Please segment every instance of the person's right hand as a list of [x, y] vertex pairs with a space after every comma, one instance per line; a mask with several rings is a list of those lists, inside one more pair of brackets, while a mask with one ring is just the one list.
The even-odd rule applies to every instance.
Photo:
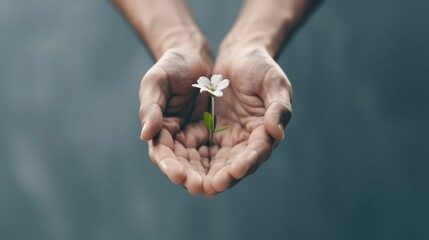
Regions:
[[208, 48], [175, 48], [166, 51], [156, 63], [144, 76], [142, 80], [139, 94], [140, 104], [139, 116], [142, 124], [141, 139], [148, 141], [150, 158], [171, 181], [184, 187], [192, 194], [199, 194], [202, 190], [202, 184], [209, 166], [208, 149], [205, 145], [208, 138], [208, 133], [202, 121], [203, 112], [207, 109], [208, 97], [202, 94], [198, 94], [197, 90], [191, 86], [201, 76], [210, 76], [212, 68], [212, 60]]

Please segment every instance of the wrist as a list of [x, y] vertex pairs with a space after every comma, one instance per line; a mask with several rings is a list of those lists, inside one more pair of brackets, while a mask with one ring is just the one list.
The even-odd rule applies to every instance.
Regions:
[[260, 51], [266, 52], [272, 57], [274, 57], [277, 51], [277, 47], [275, 47], [274, 43], [272, 38], [270, 38], [263, 34], [259, 34], [255, 32], [249, 31], [251, 32], [244, 32], [240, 31], [234, 32], [233, 31], [224, 39], [219, 48], [219, 55], [241, 55], [236, 53], [245, 52], [251, 52], [255, 51], [262, 52]]
[[255, 24], [242, 26], [238, 26], [234, 27], [224, 40], [220, 46], [220, 50], [230, 50], [237, 47], [244, 48], [254, 48], [266, 50], [270, 56], [274, 57], [275, 56], [283, 41], [290, 29], [290, 25], [285, 22], [282, 25], [281, 29], [271, 27], [265, 24]]
[[162, 34], [157, 42], [158, 44], [152, 48], [154, 54], [157, 59], [161, 56], [167, 51], [173, 49], [179, 49], [196, 51], [202, 53], [200, 54], [205, 54], [210, 55], [210, 49], [208, 43], [206, 39], [198, 29], [187, 29], [185, 30], [177, 28], [179, 29], [173, 29], [166, 31]]
[[236, 23], [229, 33], [222, 44], [226, 48], [233, 46], [249, 46], [262, 48], [266, 49], [271, 56], [274, 57], [284, 40], [289, 34], [293, 28], [299, 21], [307, 1], [293, 1], [273, 0], [267, 1], [268, 3], [261, 1], [250, 1], [246, 1], [245, 7]]
[[211, 71], [213, 64], [211, 52], [208, 44], [205, 38], [201, 37], [195, 38], [189, 38], [189, 36], [182, 35], [178, 36], [175, 35], [171, 41], [163, 42], [163, 46], [162, 51], [159, 51], [155, 56], [157, 61], [161, 59], [170, 59], [166, 61], [161, 61], [165, 64], [166, 68], [171, 68], [171, 67], [189, 71], [192, 72], [199, 72], [198, 76], [193, 76], [193, 78], [197, 77], [204, 75], [208, 75]]
[[[223, 40], [219, 48], [219, 52], [221, 53], [225, 53], [232, 52], [243, 49], [261, 49], [271, 53], [271, 52], [275, 52], [274, 47], [273, 49], [272, 45], [269, 40], [264, 37], [259, 36], [255, 34], [250, 35], [231, 33]], [[243, 36], [247, 36], [245, 37], [240, 37], [240, 35]]]

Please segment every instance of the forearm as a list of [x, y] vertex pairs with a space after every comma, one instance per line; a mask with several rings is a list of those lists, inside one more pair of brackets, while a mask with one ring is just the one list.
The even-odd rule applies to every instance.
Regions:
[[247, 0], [242, 9], [239, 17], [222, 44], [221, 49], [225, 50], [238, 46], [255, 46], [265, 48], [271, 56], [274, 56], [277, 52], [282, 43], [288, 34], [298, 24], [309, 7], [311, 0]]
[[120, 9], [140, 36], [144, 39], [148, 46], [157, 60], [162, 54], [169, 49], [177, 47], [204, 48], [208, 48], [204, 37], [194, 21], [186, 0], [112, 0], [115, 5]]

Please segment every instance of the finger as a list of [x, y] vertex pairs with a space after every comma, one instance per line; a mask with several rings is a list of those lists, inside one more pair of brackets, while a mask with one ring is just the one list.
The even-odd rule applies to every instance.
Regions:
[[195, 149], [200, 146], [201, 146], [208, 141], [209, 136], [206, 128], [203, 122], [201, 121], [197, 123], [189, 123], [183, 131], [183, 135], [179, 135], [178, 134], [177, 139], [182, 142], [184, 146], [185, 146], [189, 149]]
[[281, 140], [284, 139], [284, 129], [290, 119], [292, 114], [291, 101], [292, 93], [291, 86], [288, 79], [281, 69], [278, 66], [269, 71], [268, 71], [265, 77], [263, 84], [263, 89], [261, 95], [264, 101], [267, 110], [264, 117], [264, 124], [268, 132], [271, 136], [277, 140]]
[[184, 185], [190, 194], [195, 195], [199, 195], [202, 191], [203, 187], [202, 186], [203, 179], [202, 178], [199, 174], [194, 171], [190, 169], [187, 169], [186, 172], [186, 179], [184, 183]]
[[199, 153], [197, 149], [193, 148], [189, 148], [187, 149], [189, 158], [189, 163], [193, 170], [200, 174], [200, 175], [204, 175], [206, 174], [202, 161], [202, 157]]
[[189, 168], [187, 168], [187, 176], [184, 184], [189, 192], [194, 195], [197, 195], [201, 193], [203, 189], [203, 176], [205, 175], [205, 171], [201, 161], [201, 157], [197, 150], [195, 149], [187, 149], [189, 160]]
[[229, 150], [230, 152], [230, 147], [223, 147], [218, 150], [216, 150], [216, 155], [211, 155], [212, 157], [210, 164], [209, 172], [203, 182], [203, 185], [204, 191], [206, 195], [210, 195], [216, 192], [216, 190], [213, 185], [213, 179], [217, 172], [225, 166], [228, 154]]
[[212, 185], [213, 189], [218, 192], [222, 192], [226, 190], [230, 185], [233, 179], [230, 173], [229, 168], [230, 170], [230, 165], [226, 165], [219, 169], [216, 174], [213, 178]]
[[203, 180], [203, 179], [200, 174], [193, 169], [192, 168], [189, 163], [188, 160], [181, 157], [178, 157], [180, 162], [184, 165], [185, 173], [186, 176], [182, 184], [188, 191], [190, 193], [193, 195], [197, 195], [201, 193], [203, 188], [202, 186]]
[[199, 153], [201, 157], [202, 165], [204, 168], [206, 174], [207, 174], [209, 167], [209, 150], [207, 146], [201, 146], [198, 150]]
[[163, 125], [163, 112], [165, 108], [168, 97], [168, 77], [166, 73], [160, 68], [155, 65], [145, 75], [142, 80], [139, 93], [140, 103], [140, 108], [139, 112], [140, 118], [142, 124], [141, 139], [145, 140], [149, 140], [153, 138], [161, 129]]
[[170, 158], [166, 157], [166, 158], [161, 159], [158, 165], [159, 167], [167, 176], [173, 183], [180, 185], [184, 182], [187, 176], [184, 167], [174, 158]]
[[244, 178], [252, 168], [253, 167], [258, 164], [259, 160], [258, 150], [248, 149], [236, 157], [236, 159], [231, 165], [229, 172], [234, 178], [239, 179]]
[[[237, 179], [231, 176], [231, 174], [227, 171], [230, 169], [225, 168], [221, 170], [218, 173], [216, 178], [219, 178], [214, 182], [218, 182], [219, 183], [214, 183], [215, 188], [220, 192], [222, 192], [229, 188], [231, 188], [238, 184], [243, 178]], [[249, 169], [245, 175], [246, 176], [248, 176], [252, 174], [257, 170], [260, 165], [254, 165]], [[223, 185], [221, 185], [222, 183], [223, 181]]]
[[275, 102], [271, 104], [270, 104], [265, 114], [264, 119], [264, 123], [265, 127], [270, 135], [277, 140], [283, 140], [285, 136], [284, 129], [286, 125], [289, 121], [291, 117], [291, 112], [287, 106], [286, 104], [279, 102]]
[[263, 126], [260, 126], [253, 131], [249, 137], [248, 145], [242, 153], [238, 154], [232, 162], [229, 171], [232, 177], [236, 179], [240, 179], [251, 173], [252, 169], [263, 163], [270, 155], [272, 151], [272, 146], [273, 142], [272, 139]]
[[198, 151], [194, 148], [187, 148], [179, 141], [175, 139], [173, 151], [177, 158], [179, 162], [185, 168], [186, 177], [183, 183], [184, 188], [188, 189], [188, 192], [194, 195], [198, 195], [202, 192], [203, 176], [205, 175], [205, 171], [202, 164], [200, 155]]
[[245, 144], [237, 144], [239, 145], [235, 145], [230, 151], [229, 150], [227, 163], [229, 163], [229, 164], [224, 164], [224, 166], [220, 169], [218, 171], [213, 178], [212, 185], [214, 189], [218, 192], [222, 192], [231, 187], [238, 181], [231, 176], [230, 172], [230, 163], [232, 163], [233, 163], [237, 156], [239, 154], [245, 150], [246, 146]]
[[214, 188], [212, 183], [213, 179], [213, 178], [219, 170], [223, 167], [224, 163], [218, 162], [219, 163], [212, 164], [206, 177], [203, 182], [203, 189], [206, 195], [211, 195], [215, 193], [216, 193], [216, 190]]
[[149, 154], [151, 159], [160, 169], [172, 182], [176, 184], [180, 184], [184, 182], [186, 175], [183, 165], [179, 162], [172, 149], [173, 147], [173, 142], [171, 134], [166, 130], [164, 129], [160, 131], [157, 137], [149, 142]]

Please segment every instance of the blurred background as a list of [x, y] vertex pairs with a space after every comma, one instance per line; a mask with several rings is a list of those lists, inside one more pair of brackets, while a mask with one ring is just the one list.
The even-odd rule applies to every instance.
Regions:
[[[429, 239], [429, 73], [429, 22], [427, 18], [429, 2], [392, 0], [364, 1], [329, 0], [323, 3], [285, 47], [278, 60], [294, 85], [294, 116], [286, 131], [287, 139], [276, 150], [269, 161], [253, 175], [213, 200], [191, 196], [184, 190], [169, 182], [149, 160], [146, 144], [139, 140], [140, 124], [138, 118], [138, 87], [141, 76], [153, 63], [151, 56], [116, 9], [107, 1], [1, 0], [0, 5], [0, 239], [86, 240], [133, 239], [232, 239]], [[190, 0], [197, 21], [216, 52], [218, 45], [233, 23], [242, 1], [221, 0], [209, 1]]]

